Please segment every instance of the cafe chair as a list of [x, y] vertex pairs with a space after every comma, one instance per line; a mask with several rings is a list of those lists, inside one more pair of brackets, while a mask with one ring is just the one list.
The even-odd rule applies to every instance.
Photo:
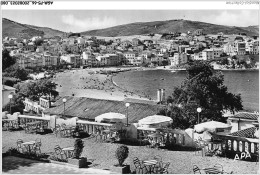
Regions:
[[171, 162], [168, 162], [164, 164], [163, 163], [162, 168], [159, 168], [156, 173], [159, 174], [168, 174], [169, 172], [168, 171], [170, 163]]
[[163, 167], [162, 157], [158, 155], [157, 154], [154, 158], [157, 162], [157, 163], [154, 167], [154, 173], [157, 173], [159, 169], [160, 171]]
[[67, 155], [66, 155], [59, 145], [56, 145], [54, 149], [56, 156], [59, 158], [60, 155], [60, 158], [64, 160], [65, 159], [67, 159]]
[[37, 155], [37, 153], [41, 154], [41, 142], [36, 142], [33, 148], [33, 150]]
[[29, 133], [30, 129], [29, 131], [29, 126], [25, 125], [24, 128], [25, 133]]
[[135, 169], [136, 174], [138, 171], [138, 174], [143, 174], [145, 169], [145, 167], [140, 160], [136, 157], [134, 157], [133, 161], [135, 168]]
[[57, 138], [57, 136], [60, 131], [60, 125], [58, 124], [57, 123], [54, 129], [53, 127], [53, 132], [56, 136]]
[[17, 149], [20, 153], [24, 153], [25, 148], [22, 143], [23, 143], [23, 140], [19, 139], [17, 141]]
[[197, 165], [193, 165], [193, 170], [194, 174], [201, 174], [201, 172], [198, 166]]
[[214, 168], [218, 169], [222, 174], [224, 172], [223, 167], [222, 165], [217, 163], [217, 164], [214, 165]]

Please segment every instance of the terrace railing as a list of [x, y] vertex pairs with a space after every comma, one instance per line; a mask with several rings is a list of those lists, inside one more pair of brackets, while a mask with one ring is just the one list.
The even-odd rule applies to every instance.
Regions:
[[109, 129], [112, 125], [113, 124], [105, 123], [92, 122], [90, 121], [78, 120], [77, 122], [77, 126], [79, 126], [80, 130], [81, 130], [88, 133], [89, 134], [95, 134], [97, 133], [97, 129]]
[[158, 131], [158, 129], [154, 128], [148, 128], [138, 127], [137, 130], [137, 139], [140, 139], [140, 135], [147, 136], [150, 134], [156, 133], [160, 132], [159, 133], [163, 135], [163, 140], [171, 144], [175, 144], [179, 145], [186, 146], [185, 143], [185, 135], [181, 130], [165, 129], [161, 129]]
[[231, 136], [217, 135], [217, 138], [221, 139], [223, 141], [221, 144], [221, 149], [225, 149], [229, 151], [240, 152], [247, 152], [251, 154], [258, 154], [257, 151], [259, 148], [259, 140], [257, 139], [249, 138], [245, 138], [241, 137]]
[[50, 126], [50, 119], [43, 117], [30, 116], [26, 115], [19, 115], [18, 118], [18, 123], [21, 125], [25, 125], [27, 123], [37, 121], [46, 121], [48, 124], [48, 129]]

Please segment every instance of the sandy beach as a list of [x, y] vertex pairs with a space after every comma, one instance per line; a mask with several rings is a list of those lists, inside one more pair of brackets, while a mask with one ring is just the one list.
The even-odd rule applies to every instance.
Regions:
[[[66, 70], [65, 72], [57, 73], [53, 80], [57, 85], [57, 90], [60, 96], [68, 96], [85, 97], [101, 99], [115, 100], [122, 101], [126, 98], [131, 98], [141, 100], [146, 100], [150, 101], [151, 99], [147, 96], [146, 96], [132, 92], [127, 91], [119, 87], [113, 82], [112, 75], [101, 74], [100, 71], [114, 71], [119, 70], [118, 67], [110, 67], [108, 68], [94, 68], [88, 69]], [[122, 70], [132, 70], [130, 71], [139, 70], [144, 70], [144, 68], [130, 67], [120, 68]]]

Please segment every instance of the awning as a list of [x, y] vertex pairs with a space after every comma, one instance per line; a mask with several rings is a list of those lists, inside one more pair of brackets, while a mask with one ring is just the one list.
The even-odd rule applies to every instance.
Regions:
[[194, 126], [194, 130], [199, 133], [206, 131], [212, 132], [212, 133], [216, 131], [216, 129], [227, 129], [232, 127], [232, 126], [221, 122], [213, 121], [208, 121], [210, 122], [206, 122], [198, 124]]
[[96, 117], [95, 116], [95, 121], [98, 122], [106, 121], [107, 122], [119, 122], [126, 123], [126, 118], [124, 114], [109, 112], [110, 113], [105, 113], [100, 115]]
[[157, 124], [164, 123], [168, 122], [166, 123], [171, 123], [173, 121], [170, 117], [159, 115], [152, 115], [154, 116], [149, 116], [142, 119], [138, 121], [139, 124], [144, 125], [148, 125]]

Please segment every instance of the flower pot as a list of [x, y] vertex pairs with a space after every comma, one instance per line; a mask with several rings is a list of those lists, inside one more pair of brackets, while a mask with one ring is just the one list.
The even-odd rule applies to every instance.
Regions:
[[72, 158], [68, 158], [68, 163], [76, 166], [80, 168], [81, 168], [87, 167], [87, 158], [83, 157], [78, 159]]
[[130, 169], [130, 165], [125, 165], [121, 166], [117, 165], [114, 165], [111, 169], [111, 171], [116, 172], [120, 174], [130, 174], [131, 173]]

